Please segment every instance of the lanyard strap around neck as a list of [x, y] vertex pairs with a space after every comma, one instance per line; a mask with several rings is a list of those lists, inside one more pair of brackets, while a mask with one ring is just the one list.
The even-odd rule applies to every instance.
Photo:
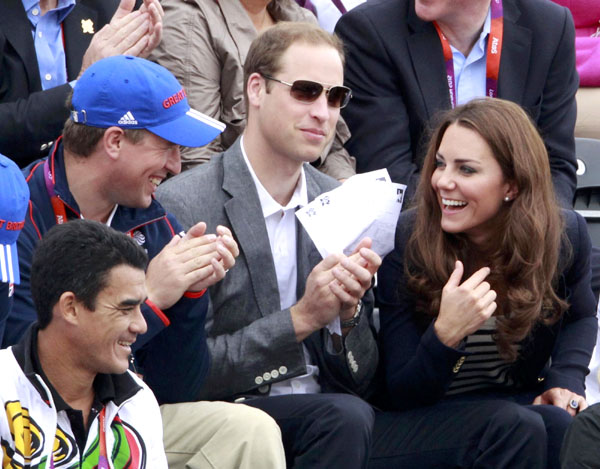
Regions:
[[[486, 56], [486, 95], [490, 97], [498, 97], [498, 79], [499, 73], [501, 52], [503, 39], [503, 11], [502, 0], [491, 0], [491, 26], [488, 41]], [[453, 54], [448, 40], [436, 22], [433, 22], [441, 42], [446, 67], [447, 79], [452, 109], [456, 106], [457, 102], [456, 84], [453, 61]]]
[[[99, 426], [98, 430], [99, 442], [99, 450], [98, 463], [96, 467], [98, 469], [110, 469], [107, 453], [106, 438], [105, 420], [106, 406], [101, 411], [99, 415]], [[50, 469], [55, 469], [53, 453], [50, 458]]]
[[[50, 199], [55, 218], [56, 224], [60, 225], [66, 222], [67, 220], [66, 210], [64, 202], [59, 198], [54, 189], [55, 184], [54, 177], [54, 151], [45, 161], [43, 165], [43, 170], [45, 183], [47, 192]], [[50, 161], [52, 161], [52, 168], [50, 168]], [[58, 146], [57, 144], [55, 147], [55, 151]]]

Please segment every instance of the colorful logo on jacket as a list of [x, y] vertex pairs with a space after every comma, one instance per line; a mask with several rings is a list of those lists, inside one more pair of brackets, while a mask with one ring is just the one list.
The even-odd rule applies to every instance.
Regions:
[[5, 411], [8, 424], [13, 442], [8, 442], [3, 439], [0, 442], [3, 452], [2, 468], [7, 469], [19, 469], [30, 466], [31, 461], [39, 457], [43, 449], [44, 443], [44, 435], [37, 423], [30, 417], [28, 408], [22, 407], [20, 401], [10, 401], [5, 403]]
[[[6, 402], [5, 408], [7, 419], [11, 433], [12, 441], [0, 440], [3, 452], [2, 469], [47, 469], [51, 467], [67, 469], [97, 469], [100, 455], [100, 443], [98, 433], [94, 441], [89, 444], [80, 464], [78, 450], [75, 439], [61, 428], [57, 427], [53, 445], [52, 464], [46, 456], [42, 457], [45, 439], [43, 432], [37, 423], [30, 417], [28, 409], [21, 406], [19, 401]], [[147, 461], [147, 455], [144, 443], [137, 431], [117, 416], [113, 421], [110, 428], [114, 441], [110, 458], [115, 469], [146, 469]]]

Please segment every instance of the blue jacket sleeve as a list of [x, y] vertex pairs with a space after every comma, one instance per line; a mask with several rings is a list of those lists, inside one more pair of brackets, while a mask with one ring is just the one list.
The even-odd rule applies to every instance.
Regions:
[[406, 287], [404, 271], [404, 249], [412, 228], [411, 218], [413, 212], [401, 213], [396, 234], [395, 249], [385, 257], [378, 274], [378, 295], [381, 327], [380, 336], [382, 359], [384, 365], [386, 382], [393, 407], [402, 409], [431, 404], [442, 398], [452, 380], [456, 363], [467, 353], [446, 346], [437, 337], [431, 324], [423, 324], [416, 318], [414, 299]]
[[570, 306], [563, 316], [560, 331], [552, 355], [552, 362], [544, 383], [544, 390], [557, 387], [568, 389], [580, 395], [585, 395], [585, 376], [589, 373], [588, 366], [596, 340], [598, 324], [596, 316], [597, 301], [591, 289], [591, 269], [590, 265], [591, 249], [591, 244], [585, 221], [580, 215], [573, 211], [564, 211], [567, 221], [567, 233], [572, 249], [570, 265], [565, 272], [564, 276], [567, 292], [567, 300]]
[[[210, 365], [210, 357], [206, 341], [205, 323], [208, 306], [208, 292], [200, 297], [196, 295], [185, 295], [176, 303], [162, 313], [157, 307], [146, 304], [143, 308], [148, 325], [148, 331], [135, 342], [135, 357], [145, 381], [152, 389], [160, 403], [170, 403], [196, 401]], [[173, 216], [168, 214], [168, 221], [176, 233], [182, 232], [182, 227]], [[153, 257], [166, 245], [170, 237], [149, 253]]]

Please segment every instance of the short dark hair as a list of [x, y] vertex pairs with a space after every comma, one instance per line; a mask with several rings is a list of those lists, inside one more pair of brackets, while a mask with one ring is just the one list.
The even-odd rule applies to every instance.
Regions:
[[136, 242], [126, 235], [98, 222], [90, 220], [75, 220], [51, 228], [41, 240], [34, 253], [31, 269], [31, 290], [38, 317], [40, 328], [45, 328], [52, 320], [52, 309], [63, 293], [69, 291], [91, 311], [95, 310], [96, 296], [106, 287], [108, 275], [113, 268], [120, 265], [127, 265], [145, 271], [148, 261], [147, 254]]
[[[62, 134], [63, 138], [62, 142], [67, 151], [82, 157], [86, 157], [90, 155], [104, 135], [106, 128], [94, 127], [75, 122], [68, 118], [65, 122]], [[133, 144], [139, 143], [148, 132], [146, 129], [123, 129], [125, 137]], [[72, 91], [67, 100], [67, 108], [72, 110]]]
[[343, 44], [339, 37], [326, 31], [316, 24], [305, 22], [283, 22], [277, 23], [260, 34], [251, 44], [244, 65], [244, 94], [247, 104], [247, 89], [248, 79], [251, 74], [256, 73], [263, 75], [275, 76], [281, 70], [281, 58], [292, 44], [300, 43], [317, 46], [328, 46], [333, 48], [338, 52], [343, 66], [345, 60]]

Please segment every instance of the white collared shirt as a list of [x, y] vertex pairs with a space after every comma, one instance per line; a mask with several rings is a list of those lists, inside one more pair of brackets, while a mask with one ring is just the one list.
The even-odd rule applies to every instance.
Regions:
[[[280, 306], [282, 310], [293, 306], [297, 301], [296, 289], [297, 285], [297, 230], [295, 212], [298, 207], [302, 207], [308, 204], [308, 198], [305, 171], [302, 167], [299, 180], [290, 201], [283, 207], [270, 195], [258, 178], [255, 173], [245, 151], [243, 137], [242, 135], [240, 144], [243, 157], [255, 184], [263, 213], [276, 272], [280, 301]], [[312, 364], [308, 349], [303, 345], [304, 356], [307, 370], [306, 374], [272, 384], [270, 395], [277, 395], [307, 393], [319, 393], [321, 389], [317, 379], [319, 372], [318, 367]]]

